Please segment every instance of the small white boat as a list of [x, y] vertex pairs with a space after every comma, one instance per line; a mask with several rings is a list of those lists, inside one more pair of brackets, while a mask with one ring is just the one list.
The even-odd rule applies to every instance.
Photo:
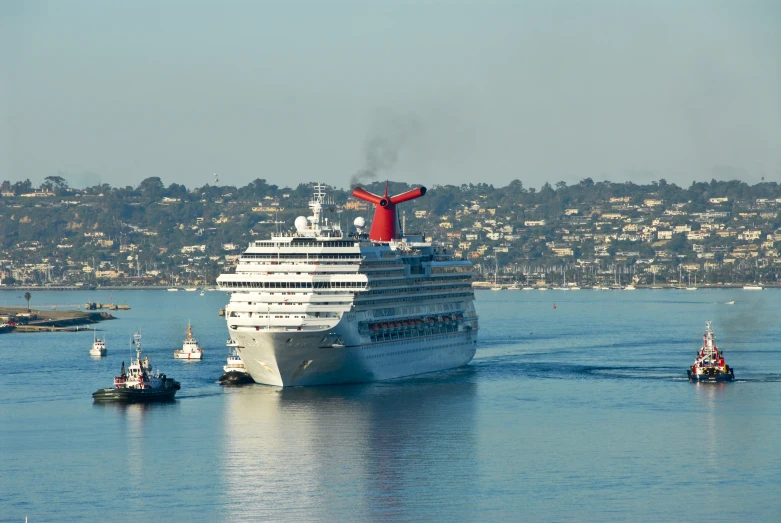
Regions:
[[725, 304], [730, 305], [734, 305], [735, 303], [735, 301], [734, 300], [730, 300], [727, 302], [725, 302]]
[[743, 286], [743, 290], [763, 290], [763, 286], [759, 285], [745, 285], [747, 286]]
[[198, 345], [198, 341], [192, 336], [192, 325], [188, 322], [186, 337], [183, 342], [183, 346], [181, 350], [174, 350], [174, 359], [201, 360], [204, 350]]
[[92, 346], [90, 350], [90, 355], [100, 357], [105, 356], [107, 352], [105, 341], [98, 338], [96, 336], [95, 330], [93, 329], [94, 336], [94, 340]]
[[179, 289], [177, 288], [168, 288], [167, 291], [170, 292], [178, 292]]
[[624, 290], [636, 290], [636, 286], [632, 285], [633, 284], [629, 284], [624, 287]]
[[204, 296], [205, 295], [204, 291], [201, 291], [200, 294], [200, 296]]
[[198, 290], [197, 287], [189, 287], [184, 289], [186, 290], [184, 291], [193, 292], [194, 292]]
[[218, 380], [224, 384], [241, 384], [254, 382], [247, 371], [243, 362], [238, 352], [239, 346], [236, 340], [230, 339], [226, 342], [229, 349], [229, 354], [227, 360], [227, 364], [223, 367], [224, 373]]

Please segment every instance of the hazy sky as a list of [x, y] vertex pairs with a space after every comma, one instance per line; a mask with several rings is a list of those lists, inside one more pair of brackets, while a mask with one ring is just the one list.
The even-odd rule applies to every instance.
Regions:
[[510, 1], [340, 0], [216, 2], [176, 1], [64, 1], [0, 0], [0, 179], [42, 181], [45, 176], [61, 174], [77, 186], [105, 182], [115, 186], [135, 185], [149, 175], [193, 187], [213, 182], [212, 173], [219, 173], [220, 184], [242, 185], [258, 177], [283, 186], [317, 179], [343, 188], [368, 166], [379, 171], [376, 177], [428, 184], [483, 182], [504, 185], [516, 178], [531, 186], [583, 179], [647, 182], [661, 178], [688, 186], [693, 180], [730, 179], [781, 181], [781, 3], [777, 1]]

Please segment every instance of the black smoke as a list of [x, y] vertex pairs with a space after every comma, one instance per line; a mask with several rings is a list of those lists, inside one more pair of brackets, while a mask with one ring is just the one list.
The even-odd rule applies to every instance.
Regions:
[[414, 150], [419, 144], [423, 135], [423, 126], [418, 118], [413, 116], [383, 112], [376, 115], [375, 120], [365, 142], [363, 149], [364, 157], [364, 166], [351, 177], [350, 183], [351, 187], [375, 180], [379, 175], [390, 173], [396, 166], [404, 155]]

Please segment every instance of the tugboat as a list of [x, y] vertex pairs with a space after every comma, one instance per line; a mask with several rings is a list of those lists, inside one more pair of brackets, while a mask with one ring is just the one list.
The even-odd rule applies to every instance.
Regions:
[[95, 330], [93, 329], [94, 338], [92, 346], [90, 350], [90, 355], [93, 356], [101, 357], [106, 355], [107, 350], [106, 346], [105, 341], [98, 338], [96, 336]]
[[148, 355], [142, 362], [141, 355], [141, 333], [135, 332], [132, 342], [136, 347], [136, 359], [132, 360], [126, 371], [123, 361], [120, 375], [114, 378], [114, 387], [100, 389], [93, 394], [94, 402], [122, 402], [126, 403], [141, 402], [166, 401], [174, 400], [176, 392], [181, 388], [179, 382], [171, 378], [167, 378], [165, 374], [153, 373], [150, 365]]
[[243, 362], [238, 352], [238, 341], [230, 339], [226, 342], [229, 349], [229, 355], [227, 359], [227, 365], [223, 366], [224, 373], [219, 379], [219, 383], [230, 385], [236, 385], [254, 383], [254, 381], [247, 371]]
[[703, 345], [698, 353], [694, 363], [687, 371], [688, 378], [692, 381], [703, 382], [719, 382], [732, 381], [734, 378], [734, 370], [725, 363], [723, 352], [719, 351], [715, 344], [715, 335], [711, 328], [711, 321], [706, 321], [706, 332], [703, 336]]
[[202, 360], [203, 350], [199, 345], [197, 341], [192, 334], [192, 327], [188, 320], [188, 323], [185, 340], [183, 342], [183, 346], [181, 350], [174, 350], [174, 359], [184, 359], [191, 360], [191, 359]]

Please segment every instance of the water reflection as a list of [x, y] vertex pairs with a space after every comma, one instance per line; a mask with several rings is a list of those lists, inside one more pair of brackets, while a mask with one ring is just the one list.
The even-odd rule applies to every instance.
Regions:
[[[149, 465], [149, 457], [154, 452], [160, 452], [155, 440], [160, 429], [154, 425], [154, 411], [158, 411], [157, 420], [161, 419], [160, 412], [177, 408], [177, 402], [146, 403], [94, 402], [92, 408], [113, 411], [116, 417], [118, 432], [123, 436], [119, 443], [125, 446], [121, 450], [123, 464], [123, 477], [129, 491], [139, 490], [143, 491], [144, 484], [147, 480], [145, 467]], [[162, 412], [162, 419], [166, 416], [166, 412]]]
[[728, 384], [724, 382], [708, 383], [698, 382], [694, 384], [698, 400], [702, 407], [702, 423], [700, 427], [694, 427], [695, 431], [701, 432], [700, 447], [702, 454], [697, 458], [706, 460], [708, 467], [712, 470], [718, 470], [723, 453], [718, 440], [719, 428], [718, 424], [722, 421], [719, 416], [720, 404], [726, 400], [727, 388]]
[[[224, 422], [226, 442], [222, 469], [227, 490], [227, 520], [252, 518], [312, 521], [323, 519], [436, 519], [451, 510], [455, 519], [460, 519], [474, 487], [472, 483], [476, 468], [476, 385], [464, 373], [364, 385], [283, 389], [255, 386], [230, 391], [227, 397]], [[452, 484], [452, 489], [442, 488], [442, 484]]]

